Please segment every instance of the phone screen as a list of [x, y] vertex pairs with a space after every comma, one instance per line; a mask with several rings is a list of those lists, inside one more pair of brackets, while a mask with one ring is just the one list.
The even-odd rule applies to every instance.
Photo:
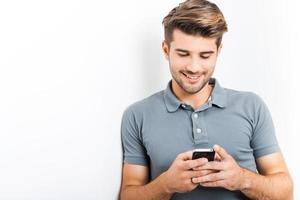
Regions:
[[203, 157], [208, 159], [208, 161], [213, 161], [215, 156], [215, 151], [212, 149], [197, 149], [193, 151], [192, 159], [194, 159], [203, 158]]

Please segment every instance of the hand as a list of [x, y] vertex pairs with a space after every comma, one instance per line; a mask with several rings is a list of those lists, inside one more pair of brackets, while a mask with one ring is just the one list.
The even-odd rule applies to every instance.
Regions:
[[216, 154], [217, 159], [214, 161], [208, 162], [200, 167], [197, 168], [197, 170], [215, 170], [218, 172], [213, 173], [193, 179], [193, 183], [198, 183], [202, 186], [209, 187], [221, 187], [225, 188], [229, 190], [239, 190], [241, 187], [243, 182], [244, 174], [244, 169], [239, 166], [231, 155], [228, 154], [223, 148], [218, 145], [214, 145], [214, 149], [217, 155]]
[[192, 182], [192, 178], [202, 176], [207, 174], [210, 170], [197, 171], [191, 170], [194, 168], [198, 168], [208, 163], [208, 160], [205, 158], [201, 158], [193, 160], [192, 159], [192, 151], [188, 151], [178, 155], [170, 167], [167, 171], [163, 173], [164, 179], [164, 185], [168, 193], [176, 193], [174, 192], [182, 193], [191, 191], [196, 188], [199, 184], [197, 183]]

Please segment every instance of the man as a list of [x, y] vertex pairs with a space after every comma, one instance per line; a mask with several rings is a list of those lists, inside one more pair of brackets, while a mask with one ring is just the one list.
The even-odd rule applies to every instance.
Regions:
[[[270, 114], [264, 102], [256, 95], [250, 92], [243, 92], [222, 88], [216, 79], [212, 77], [217, 59], [222, 47], [221, 43], [223, 33], [227, 31], [227, 26], [222, 13], [216, 5], [204, 0], [188, 0], [171, 11], [163, 20], [165, 31], [165, 39], [162, 44], [163, 51], [168, 61], [172, 78], [166, 89], [128, 107], [123, 115], [121, 131], [124, 157], [122, 186], [120, 195], [122, 200], [137, 199], [141, 200], [145, 199], [183, 199], [187, 200], [214, 199], [293, 199], [293, 185], [275, 136], [274, 128]], [[216, 153], [215, 160], [208, 162], [207, 158], [192, 159], [192, 150], [196, 148], [213, 148]]]

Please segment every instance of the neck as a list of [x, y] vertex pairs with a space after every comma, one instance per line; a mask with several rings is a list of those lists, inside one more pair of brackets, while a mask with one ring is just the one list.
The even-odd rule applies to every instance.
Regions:
[[184, 91], [176, 82], [177, 81], [172, 80], [171, 84], [174, 95], [182, 102], [189, 105], [193, 107], [194, 111], [195, 110], [205, 104], [208, 100], [211, 94], [213, 89], [213, 85], [211, 85], [208, 83], [198, 92], [194, 94], [191, 94]]

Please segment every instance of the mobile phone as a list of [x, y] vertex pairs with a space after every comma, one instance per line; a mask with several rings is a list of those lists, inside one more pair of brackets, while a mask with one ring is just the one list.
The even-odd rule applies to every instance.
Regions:
[[212, 149], [195, 149], [193, 150], [192, 159], [204, 158], [203, 157], [208, 159], [208, 161], [213, 161], [215, 156], [215, 151]]

